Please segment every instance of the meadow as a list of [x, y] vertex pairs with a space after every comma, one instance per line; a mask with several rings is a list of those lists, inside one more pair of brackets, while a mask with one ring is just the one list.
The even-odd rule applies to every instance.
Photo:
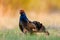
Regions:
[[[60, 18], [59, 20], [60, 16], [60, 0], [0, 0], [0, 40], [60, 40]], [[18, 27], [19, 21], [19, 15], [20, 17], [19, 11], [20, 9], [24, 9], [26, 13], [28, 18], [30, 19], [28, 20], [34, 21], [35, 20], [40, 22], [46, 27], [50, 34], [49, 36], [48, 36], [43, 33], [39, 33], [31, 35], [29, 33], [27, 34], [23, 34]], [[53, 27], [52, 28], [52, 26], [53, 26]], [[16, 27], [16, 28], [15, 29], [15, 27]], [[47, 28], [48, 27], [50, 28]]]
[[45, 33], [33, 34], [34, 35], [27, 34], [23, 34], [20, 30], [19, 28], [14, 28], [16, 29], [8, 30], [9, 29], [5, 30], [0, 30], [0, 40], [60, 40], [60, 33], [59, 35], [60, 31], [54, 30], [50, 29], [52, 30], [47, 30], [51, 33], [50, 34], [49, 36], [44, 34]]

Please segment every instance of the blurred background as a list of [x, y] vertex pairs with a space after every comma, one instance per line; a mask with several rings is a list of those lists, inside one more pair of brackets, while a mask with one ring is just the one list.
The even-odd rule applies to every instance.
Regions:
[[49, 28], [60, 29], [60, 0], [0, 0], [0, 30], [13, 29], [19, 26], [18, 23], [19, 25], [19, 15], [20, 17], [19, 10], [23, 9], [23, 11], [24, 9], [29, 20], [34, 21], [38, 21], [42, 23], [43, 23], [44, 26], [49, 29]]

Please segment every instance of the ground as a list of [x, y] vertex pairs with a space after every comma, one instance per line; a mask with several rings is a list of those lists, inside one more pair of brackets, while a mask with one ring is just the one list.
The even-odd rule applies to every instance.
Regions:
[[50, 33], [50, 35], [48, 36], [43, 33], [30, 35], [31, 34], [26, 34], [26, 35], [22, 33], [19, 29], [20, 28], [18, 28], [9, 30], [8, 29], [6, 30], [0, 30], [0, 40], [60, 40], [60, 31], [54, 30], [48, 30]]

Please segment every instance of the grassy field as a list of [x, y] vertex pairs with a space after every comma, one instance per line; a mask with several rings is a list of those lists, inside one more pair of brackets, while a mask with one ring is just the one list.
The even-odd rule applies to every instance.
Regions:
[[48, 36], [42, 33], [38, 34], [31, 35], [29, 34], [26, 35], [22, 33], [21, 32], [17, 27], [16, 29], [10, 30], [0, 30], [0, 40], [60, 40], [60, 33], [59, 35], [60, 32], [56, 30], [52, 30], [48, 31], [50, 32], [50, 35]]

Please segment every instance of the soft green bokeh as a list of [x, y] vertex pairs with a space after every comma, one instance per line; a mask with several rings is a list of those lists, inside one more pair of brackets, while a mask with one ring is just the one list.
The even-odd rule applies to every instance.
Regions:
[[28, 34], [26, 35], [22, 33], [21, 32], [19, 29], [12, 29], [14, 30], [10, 30], [0, 31], [0, 40], [60, 40], [60, 36], [55, 33], [58, 33], [58, 31], [49, 31], [50, 33], [50, 35], [48, 36], [44, 34], [41, 33], [38, 35], [39, 34], [35, 35], [37, 34], [32, 35]]

